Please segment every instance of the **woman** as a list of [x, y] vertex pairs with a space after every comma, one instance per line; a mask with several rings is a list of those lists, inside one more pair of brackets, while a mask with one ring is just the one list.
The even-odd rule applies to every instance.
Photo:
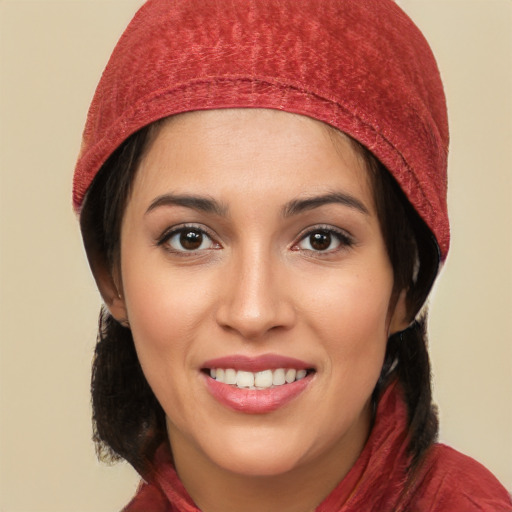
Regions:
[[97, 446], [108, 455], [127, 459], [146, 480], [126, 510], [269, 510], [288, 511], [511, 510], [511, 499], [497, 481], [477, 463], [435, 442], [438, 423], [432, 402], [422, 307], [449, 246], [446, 192], [447, 123], [444, 96], [436, 64], [424, 37], [393, 1], [173, 2], [154, 0], [139, 11], [116, 47], [93, 100], [75, 173], [74, 198], [91, 267], [107, 308], [102, 314], [93, 375], [93, 402]]

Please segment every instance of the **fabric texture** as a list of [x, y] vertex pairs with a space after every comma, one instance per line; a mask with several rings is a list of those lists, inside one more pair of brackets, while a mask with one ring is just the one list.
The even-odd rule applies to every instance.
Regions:
[[[405, 475], [410, 458], [406, 455], [407, 433], [407, 412], [399, 385], [393, 382], [384, 393], [379, 403], [373, 428], [365, 447], [353, 468], [342, 481], [317, 508], [315, 512], [512, 512], [512, 501], [508, 493], [488, 470], [474, 460], [442, 444], [436, 444], [431, 447], [421, 465], [409, 481]], [[154, 462], [155, 479], [148, 483], [142, 483], [136, 496], [122, 512], [200, 512], [178, 478], [167, 445], [162, 445], [157, 452]]]
[[240, 107], [277, 109], [305, 115], [327, 123], [350, 135], [370, 150], [391, 172], [416, 210], [432, 231], [439, 247], [441, 259], [445, 259], [449, 246], [449, 227], [446, 202], [446, 169], [449, 136], [444, 92], [435, 59], [421, 32], [392, 0], [271, 0], [149, 0], [138, 12], [120, 39], [103, 74], [90, 107], [74, 178], [73, 199], [75, 210], [79, 212], [86, 192], [102, 164], [127, 137], [146, 125], [166, 116], [196, 110]]

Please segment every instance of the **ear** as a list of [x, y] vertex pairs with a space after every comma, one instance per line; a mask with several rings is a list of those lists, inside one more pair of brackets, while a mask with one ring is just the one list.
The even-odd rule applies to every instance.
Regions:
[[126, 327], [128, 326], [128, 318], [125, 300], [124, 301], [122, 286], [120, 277], [116, 271], [111, 271], [105, 257], [95, 250], [87, 250], [87, 254], [90, 267], [101, 295], [106, 306], [112, 316], [120, 323]]
[[407, 300], [407, 290], [403, 289], [399, 294], [396, 303], [392, 312], [389, 324], [388, 335], [391, 336], [391, 335], [406, 329], [409, 325], [410, 321], [408, 313]]

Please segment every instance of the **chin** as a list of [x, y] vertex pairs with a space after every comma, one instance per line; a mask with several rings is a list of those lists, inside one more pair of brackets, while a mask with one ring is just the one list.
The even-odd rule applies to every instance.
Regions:
[[228, 460], [224, 457], [220, 460], [218, 465], [224, 470], [237, 475], [255, 477], [274, 477], [291, 472], [300, 466], [300, 461], [295, 454], [293, 455], [284, 453], [280, 454], [270, 453], [262, 455], [262, 451], [254, 450], [250, 453], [234, 454]]

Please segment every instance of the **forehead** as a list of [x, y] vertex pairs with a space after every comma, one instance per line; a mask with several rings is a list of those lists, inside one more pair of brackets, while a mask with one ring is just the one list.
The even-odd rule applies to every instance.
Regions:
[[133, 197], [148, 201], [153, 196], [166, 192], [216, 194], [226, 200], [246, 189], [251, 189], [254, 194], [270, 194], [274, 197], [281, 196], [284, 202], [295, 195], [316, 194], [339, 190], [364, 197], [372, 210], [373, 203], [369, 173], [360, 152], [347, 136], [319, 121], [300, 115], [268, 109], [227, 109], [186, 113], [169, 118], [160, 125], [139, 166], [133, 189]]

